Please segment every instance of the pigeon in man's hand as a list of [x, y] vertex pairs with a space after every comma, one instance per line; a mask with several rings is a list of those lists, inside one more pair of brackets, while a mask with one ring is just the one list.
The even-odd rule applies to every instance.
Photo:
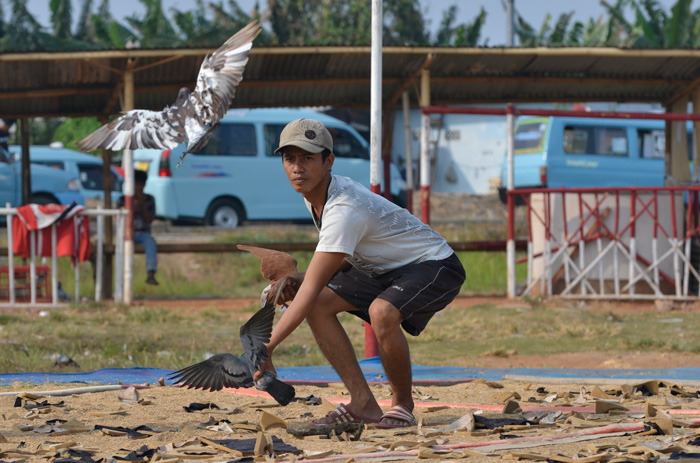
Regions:
[[240, 337], [244, 352], [240, 357], [227, 353], [217, 354], [202, 362], [184, 368], [171, 374], [169, 378], [190, 388], [218, 391], [224, 388], [255, 387], [268, 393], [281, 405], [287, 405], [295, 397], [295, 388], [277, 379], [274, 372], [265, 369], [263, 377], [256, 381], [252, 380], [255, 373], [262, 368], [268, 357], [265, 343], [269, 342], [274, 319], [275, 305], [273, 297], [269, 294], [270, 285], [263, 292], [261, 298], [261, 309], [252, 316], [240, 329]]
[[280, 298], [286, 292], [288, 296], [293, 297], [300, 285], [303, 278], [297, 270], [297, 261], [293, 257], [286, 253], [279, 251], [247, 245], [238, 245], [239, 250], [249, 251], [261, 260], [261, 272], [263, 277], [269, 281], [272, 286], [269, 293], [274, 295], [273, 301], [278, 304], [284, 304], [285, 300], [291, 300], [284, 297]]
[[261, 25], [254, 20], [228, 40], [202, 62], [194, 91], [185, 87], [180, 89], [177, 99], [172, 105], [161, 111], [139, 110], [129, 110], [122, 116], [103, 126], [77, 143], [78, 147], [83, 151], [92, 151], [98, 149], [118, 150], [143, 148], [172, 149], [185, 141], [187, 147], [178, 164], [179, 167], [187, 153], [200, 151], [208, 142], [213, 130], [228, 110], [235, 95], [237, 85], [240, 83], [253, 41], [261, 31]]

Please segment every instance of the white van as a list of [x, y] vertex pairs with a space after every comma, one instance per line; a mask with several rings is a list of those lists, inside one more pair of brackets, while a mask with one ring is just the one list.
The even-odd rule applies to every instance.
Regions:
[[[30, 160], [32, 164], [37, 164], [65, 171], [72, 176], [78, 178], [82, 187], [82, 194], [88, 202], [104, 200], [104, 188], [102, 168], [103, 164], [102, 159], [96, 156], [69, 149], [63, 147], [62, 142], [47, 146], [43, 145], [30, 145]], [[114, 205], [122, 194], [123, 178], [111, 165], [111, 197]], [[10, 150], [14, 161], [21, 160], [21, 146], [11, 145]]]
[[[369, 144], [351, 126], [337, 119], [314, 111], [295, 109], [236, 109], [228, 112], [214, 132], [208, 144], [198, 153], [189, 153], [180, 167], [176, 168], [185, 148], [183, 144], [172, 150], [134, 150], [135, 168], [148, 171], [148, 178], [145, 191], [156, 198], [156, 216], [175, 221], [195, 221], [211, 225], [234, 228], [244, 220], [311, 220], [302, 198], [291, 187], [283, 170], [281, 157], [273, 152], [279, 144], [279, 135], [286, 124], [298, 118], [309, 118], [321, 121], [333, 135], [335, 159], [332, 173], [352, 178], [370, 188]], [[397, 168], [391, 164], [391, 192], [393, 201], [403, 207], [406, 203], [406, 185]]]

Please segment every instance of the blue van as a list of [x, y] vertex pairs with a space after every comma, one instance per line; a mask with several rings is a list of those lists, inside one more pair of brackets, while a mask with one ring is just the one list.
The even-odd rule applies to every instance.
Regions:
[[[82, 194], [80, 182], [74, 175], [44, 166], [30, 164], [31, 192], [30, 202], [37, 204], [60, 204], [67, 205], [75, 202], [81, 205], [85, 205], [85, 199]], [[0, 205], [4, 206], [9, 203], [10, 207], [17, 207], [21, 205], [22, 195], [22, 186], [21, 163], [14, 160], [12, 156], [2, 148], [0, 148]], [[5, 216], [0, 216], [0, 222], [5, 221]]]
[[[79, 179], [82, 189], [82, 193], [86, 200], [104, 201], [104, 188], [102, 168], [104, 162], [99, 157], [64, 148], [61, 142], [47, 146], [43, 145], [31, 145], [30, 150], [30, 159], [32, 164], [37, 164], [57, 169], [62, 170]], [[123, 178], [111, 165], [111, 193], [113, 204], [117, 201], [122, 194]], [[15, 160], [21, 159], [21, 146], [9, 146]]]
[[[147, 171], [148, 175], [145, 191], [155, 197], [157, 217], [177, 221], [193, 221], [221, 227], [235, 228], [244, 220], [311, 220], [302, 198], [291, 187], [282, 168], [281, 157], [273, 152], [278, 146], [280, 133], [286, 124], [298, 118], [312, 118], [324, 123], [333, 136], [335, 159], [333, 173], [353, 178], [369, 188], [370, 184], [369, 144], [351, 126], [337, 119], [311, 110], [293, 109], [237, 109], [229, 111], [215, 130], [211, 139], [201, 152], [188, 154], [181, 165], [176, 168], [185, 148], [183, 144], [172, 150], [133, 150], [135, 168]], [[397, 168], [391, 164], [391, 191], [394, 201], [403, 207], [406, 203], [406, 185]]]
[[[583, 118], [565, 117], [522, 117], [517, 120], [514, 136], [514, 188], [531, 188], [639, 186], [664, 186], [665, 121], [660, 120]], [[507, 159], [504, 158], [499, 193], [502, 201], [506, 201], [507, 169]], [[692, 126], [688, 124], [688, 136], [689, 158], [692, 159]]]

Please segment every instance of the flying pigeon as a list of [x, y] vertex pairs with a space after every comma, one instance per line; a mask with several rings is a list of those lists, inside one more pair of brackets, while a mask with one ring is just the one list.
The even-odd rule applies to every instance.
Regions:
[[87, 152], [97, 149], [121, 150], [142, 148], [171, 149], [185, 142], [187, 147], [178, 164], [182, 163], [187, 153], [198, 151], [206, 145], [213, 130], [228, 110], [235, 95], [237, 85], [240, 83], [253, 41], [261, 31], [261, 27], [257, 21], [253, 21], [238, 32], [202, 62], [194, 91], [182, 87], [175, 102], [161, 111], [139, 110], [126, 111], [124, 115], [103, 126], [77, 143], [80, 149]]
[[270, 340], [275, 310], [274, 298], [268, 298], [270, 285], [263, 292], [261, 298], [261, 309], [252, 316], [240, 329], [240, 337], [244, 352], [240, 357], [227, 353], [217, 354], [202, 362], [189, 366], [170, 374], [169, 378], [191, 388], [218, 391], [224, 388], [255, 387], [268, 393], [279, 403], [285, 407], [296, 396], [294, 387], [278, 380], [272, 371], [265, 370], [263, 377], [257, 381], [253, 381], [253, 375], [261, 368], [268, 357], [265, 344]]

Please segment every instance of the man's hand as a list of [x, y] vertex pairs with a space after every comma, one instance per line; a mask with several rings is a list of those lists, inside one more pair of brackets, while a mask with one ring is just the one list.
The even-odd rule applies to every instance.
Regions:
[[285, 303], [293, 300], [304, 279], [304, 273], [298, 273], [296, 274], [286, 276], [274, 282], [270, 290], [270, 294], [274, 295], [276, 304], [281, 305], [285, 305]]
[[271, 353], [270, 353], [267, 360], [261, 367], [259, 370], [255, 372], [253, 379], [256, 381], [260, 380], [263, 377], [264, 371], [268, 370], [273, 372], [276, 377], [276, 371], [272, 362], [271, 355]]

